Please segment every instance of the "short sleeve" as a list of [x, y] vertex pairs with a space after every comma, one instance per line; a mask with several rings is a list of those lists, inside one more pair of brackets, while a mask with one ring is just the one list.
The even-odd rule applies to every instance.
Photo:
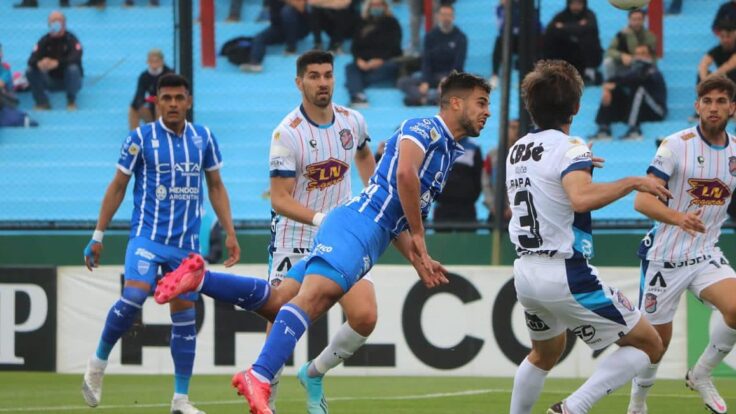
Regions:
[[677, 163], [675, 148], [676, 143], [675, 139], [670, 138], [664, 140], [660, 145], [655, 155], [655, 156], [647, 170], [647, 174], [652, 174], [657, 177], [662, 179], [666, 182], [668, 182], [676, 167]]
[[136, 168], [141, 163], [137, 162], [142, 155], [143, 148], [142, 144], [143, 140], [139, 127], [135, 130], [131, 131], [129, 135], [123, 143], [117, 165], [118, 169], [127, 175], [132, 175]]
[[568, 143], [560, 165], [560, 178], [571, 172], [581, 170], [591, 172], [593, 167], [592, 154], [589, 147], [581, 140], [576, 138], [571, 138]]
[[280, 126], [273, 131], [271, 142], [269, 158], [270, 167], [270, 177], [283, 177], [287, 178], [296, 177], [296, 157], [297, 155], [289, 138], [288, 133], [283, 127]]
[[216, 139], [209, 129], [210, 128], [205, 128], [207, 135], [207, 144], [204, 153], [203, 164], [203, 168], [207, 171], [211, 171], [216, 170], [221, 168], [222, 164], [222, 159], [218, 144]]
[[428, 119], [423, 119], [411, 119], [404, 122], [400, 128], [399, 141], [410, 140], [417, 144], [425, 153], [431, 144], [433, 142], [440, 138], [440, 134], [433, 122]]
[[357, 149], [360, 150], [370, 141], [370, 137], [365, 119], [362, 115], [356, 111], [352, 111], [352, 115], [356, 121], [357, 135], [358, 133], [357, 144]]

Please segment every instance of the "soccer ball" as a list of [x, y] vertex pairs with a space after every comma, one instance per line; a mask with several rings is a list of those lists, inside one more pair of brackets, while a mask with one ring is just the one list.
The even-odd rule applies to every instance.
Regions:
[[609, 0], [609, 3], [615, 7], [624, 10], [632, 10], [641, 8], [647, 6], [650, 2], [650, 0]]

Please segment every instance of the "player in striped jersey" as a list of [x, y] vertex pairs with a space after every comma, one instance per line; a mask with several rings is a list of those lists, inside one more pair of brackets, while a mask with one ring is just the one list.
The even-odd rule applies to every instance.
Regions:
[[[222, 163], [217, 141], [209, 129], [186, 121], [186, 114], [192, 103], [188, 80], [178, 75], [171, 74], [161, 77], [157, 86], [157, 104], [161, 119], [133, 130], [122, 146], [116, 174], [105, 194], [94, 234], [84, 251], [85, 263], [90, 271], [98, 266], [103, 247], [103, 233], [122, 201], [131, 176], [136, 176], [133, 192], [134, 202], [130, 235], [125, 258], [125, 282], [121, 297], [109, 311], [95, 355], [89, 360], [82, 387], [83, 395], [87, 404], [93, 407], [101, 402], [102, 380], [108, 357], [115, 343], [131, 327], [156, 280], [159, 267], [165, 272], [175, 268], [188, 254], [199, 250], [200, 215], [202, 204], [202, 178], [206, 178], [210, 201], [227, 235], [225, 244], [230, 254], [224, 265], [231, 266], [239, 260], [240, 251], [233, 227], [228, 196], [219, 172]], [[175, 391], [171, 407], [171, 413], [186, 414], [202, 413], [188, 401], [188, 390], [194, 361], [196, 338], [194, 302], [197, 298], [197, 293], [181, 295], [172, 301], [170, 306], [172, 323], [171, 351], [175, 367]], [[267, 283], [260, 291], [265, 295], [269, 289]]]
[[[726, 132], [726, 127], [735, 110], [736, 85], [724, 75], [714, 75], [702, 81], [697, 87], [697, 100], [694, 105], [699, 115], [699, 125], [670, 135], [662, 142], [648, 170], [650, 175], [669, 187], [675, 197], [668, 203], [663, 203], [651, 196], [639, 194], [634, 202], [637, 210], [658, 222], [643, 240], [639, 251], [642, 274], [639, 303], [640, 309], [658, 331], [666, 348], [671, 339], [674, 313], [685, 290], [689, 290], [701, 300], [713, 306], [721, 314], [714, 315], [710, 335], [710, 343], [695, 365], [686, 375], [686, 385], [700, 394], [707, 408], [714, 413], [726, 413], [727, 407], [712, 382], [711, 372], [733, 348], [736, 340], [736, 274], [717, 245], [722, 225], [727, 217], [727, 208], [736, 186], [736, 138]], [[628, 413], [639, 414], [647, 412], [646, 396], [656, 377], [656, 364], [634, 379]]]

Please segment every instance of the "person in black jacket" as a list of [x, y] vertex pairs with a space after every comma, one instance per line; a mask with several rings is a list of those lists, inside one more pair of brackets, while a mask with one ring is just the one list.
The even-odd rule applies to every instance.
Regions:
[[157, 90], [157, 83], [159, 78], [163, 75], [169, 73], [173, 73], [172, 69], [165, 65], [163, 53], [160, 49], [153, 49], [148, 52], [147, 61], [148, 68], [139, 75], [136, 91], [130, 106], [128, 115], [129, 127], [130, 131], [136, 128], [140, 125], [141, 120], [146, 123], [151, 122], [156, 118], [155, 101]]
[[45, 110], [50, 109], [50, 105], [46, 90], [65, 90], [67, 99], [67, 109], [71, 111], [76, 110], [76, 96], [82, 85], [83, 70], [82, 65], [82, 45], [74, 35], [66, 30], [66, 18], [61, 12], [55, 11], [48, 16], [49, 32], [37, 42], [28, 61], [27, 77], [31, 87], [36, 110]]
[[567, 8], [555, 15], [545, 31], [544, 49], [547, 59], [562, 59], [572, 64], [582, 76], [586, 84], [599, 84], [602, 77], [598, 69], [602, 61], [603, 54], [599, 38], [599, 34], [596, 16], [587, 6], [587, 0], [567, 0]]
[[645, 45], [640, 45], [635, 50], [633, 61], [627, 70], [609, 79], [603, 86], [603, 94], [596, 118], [598, 126], [598, 132], [590, 139], [605, 139], [611, 136], [610, 124], [614, 122], [625, 122], [630, 127], [622, 139], [634, 139], [641, 138], [640, 122], [649, 121], [662, 121], [667, 115], [667, 92], [664, 78], [654, 63], [653, 59], [654, 51]]
[[401, 28], [397, 19], [392, 14], [387, 0], [365, 0], [361, 20], [354, 33], [352, 45], [352, 53], [355, 60], [346, 66], [346, 84], [353, 107], [366, 107], [368, 103], [364, 90], [368, 85], [388, 81], [395, 82], [398, 74], [398, 64], [392, 59], [401, 55]]
[[483, 169], [483, 157], [481, 149], [471, 138], [466, 137], [459, 141], [465, 151], [455, 162], [450, 170], [444, 190], [437, 199], [433, 217], [434, 223], [470, 223], [478, 221], [475, 205], [482, 191], [481, 180]]
[[724, 3], [720, 6], [715, 16], [712, 24], [712, 28], [713, 32], [717, 34], [720, 30], [719, 24], [725, 20], [730, 20], [736, 23], [736, 0], [731, 0]]
[[404, 102], [407, 106], [430, 105], [437, 105], [439, 96], [438, 84], [454, 70], [462, 73], [467, 53], [467, 37], [461, 30], [454, 25], [454, 7], [450, 4], [442, 4], [436, 13], [437, 26], [425, 36], [422, 57], [421, 72], [400, 78], [397, 85], [405, 94]]

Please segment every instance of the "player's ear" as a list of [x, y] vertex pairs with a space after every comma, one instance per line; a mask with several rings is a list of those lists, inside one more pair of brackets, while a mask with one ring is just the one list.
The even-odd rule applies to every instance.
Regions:
[[736, 112], [736, 102], [732, 101], [731, 100], [729, 112], [729, 117], [733, 117], [735, 112]]
[[193, 98], [191, 94], [190, 93], [187, 97], [187, 109], [191, 109], [192, 107], [193, 102]]
[[578, 101], [575, 106], [573, 110], [573, 116], [577, 115], [580, 109], [580, 102]]
[[295, 83], [298, 89], [302, 92], [303, 92], [303, 82], [301, 77], [300, 76], [296, 76], [295, 79]]

